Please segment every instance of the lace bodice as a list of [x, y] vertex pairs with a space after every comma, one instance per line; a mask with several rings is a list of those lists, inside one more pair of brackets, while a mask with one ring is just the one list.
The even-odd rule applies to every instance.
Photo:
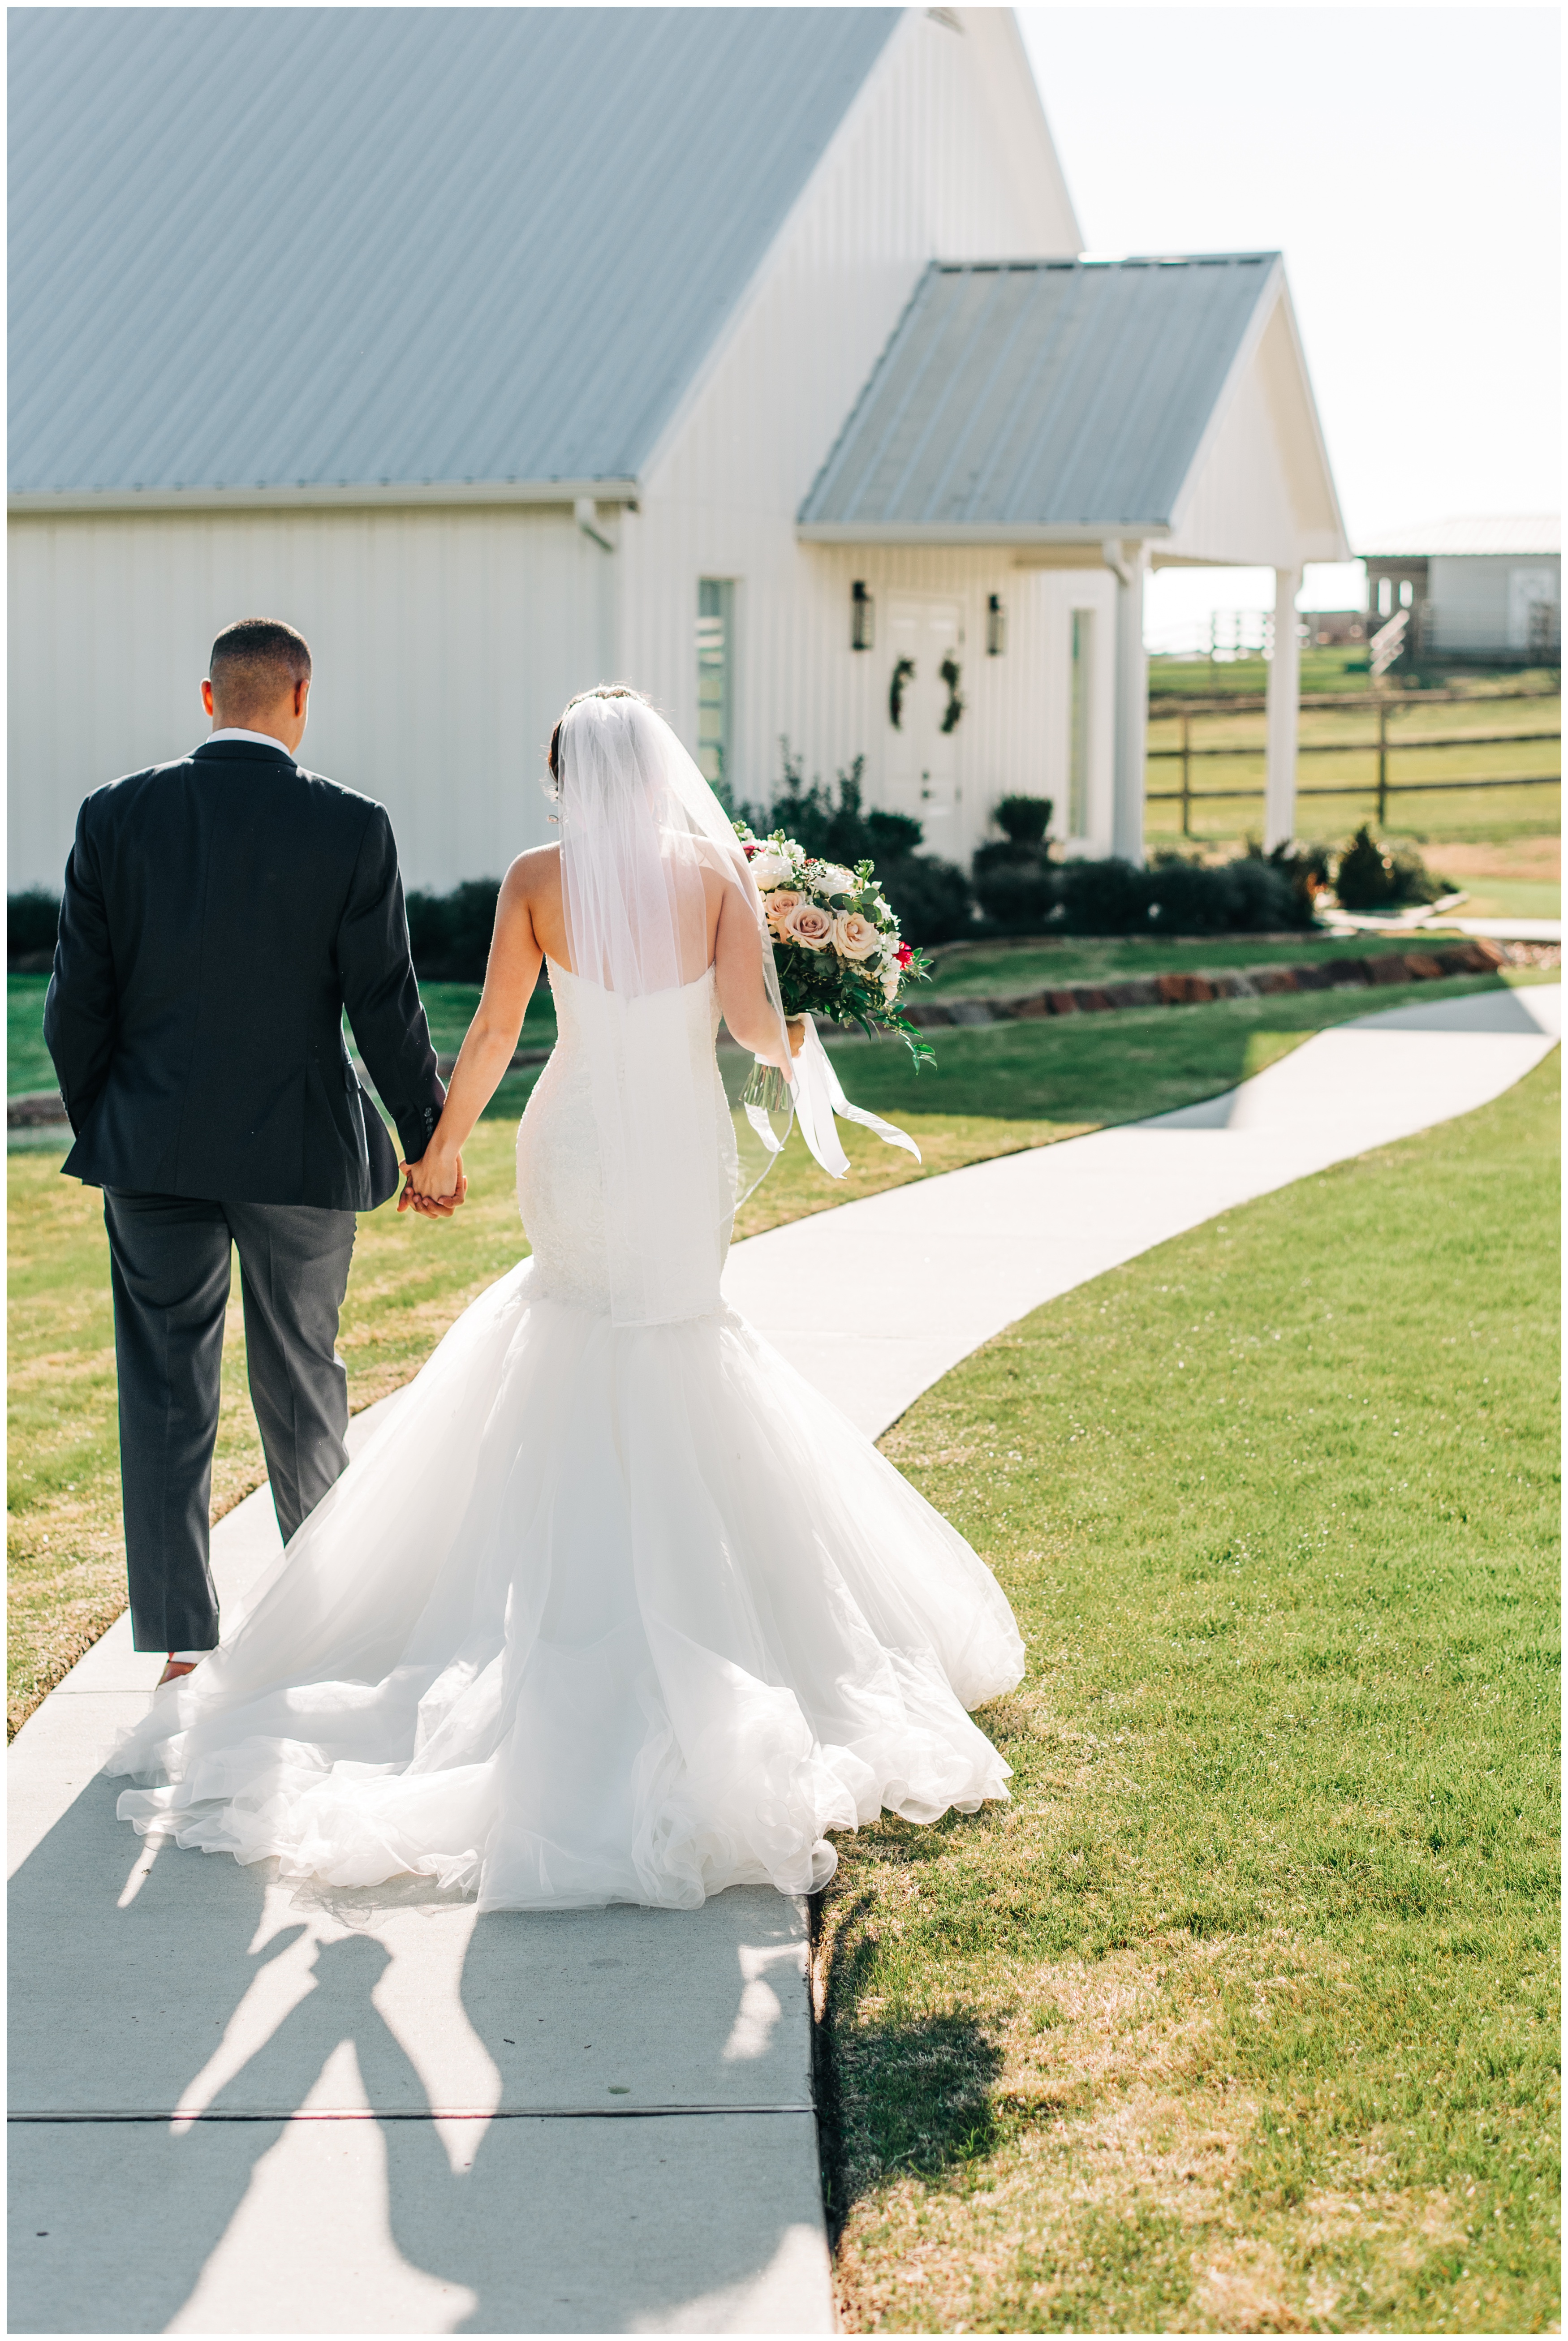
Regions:
[[[557, 1021], [557, 1042], [521, 1118], [516, 1146], [518, 1205], [535, 1260], [534, 1284], [543, 1294], [601, 1313], [610, 1313], [610, 1246], [626, 1240], [624, 1230], [608, 1225], [594, 1088], [594, 1051], [599, 1043], [601, 990], [551, 962], [550, 974]], [[673, 1170], [672, 1146], [692, 1145], [718, 1155], [733, 1174], [734, 1135], [714, 1049], [721, 1013], [713, 967], [690, 984], [651, 995], [634, 1004], [641, 1044], [672, 1053], [690, 1071], [693, 1091], [708, 1110], [677, 1131], [649, 1131], [649, 1143], [660, 1159], [639, 1166], [644, 1178]], [[725, 1220], [708, 1241], [684, 1247], [666, 1314], [682, 1320], [720, 1308], [719, 1284], [731, 1230]]]

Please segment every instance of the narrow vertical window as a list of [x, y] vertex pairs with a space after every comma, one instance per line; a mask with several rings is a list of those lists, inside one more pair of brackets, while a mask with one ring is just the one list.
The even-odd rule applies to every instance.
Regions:
[[710, 783], [722, 791], [730, 776], [734, 664], [733, 618], [734, 586], [729, 580], [700, 579], [696, 636], [698, 676], [698, 765]]
[[1083, 609], [1072, 612], [1069, 754], [1068, 835], [1080, 839], [1088, 833], [1088, 812], [1089, 710], [1093, 664], [1094, 612]]

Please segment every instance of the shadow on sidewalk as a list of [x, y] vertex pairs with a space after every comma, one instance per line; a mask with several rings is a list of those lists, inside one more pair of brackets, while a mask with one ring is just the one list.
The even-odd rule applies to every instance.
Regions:
[[[113, 1813], [119, 1782], [92, 1780], [11, 1881], [11, 2329], [26, 2331], [473, 2330], [731, 2329], [721, 2295], [765, 2271], [815, 2202], [815, 2125], [808, 2115], [434, 2121], [419, 2072], [375, 1999], [394, 1955], [371, 1927], [316, 1943], [307, 1975], [289, 1955], [314, 1927], [273, 1900], [277, 1924], [263, 1937], [265, 1876], [228, 1860], [165, 1848], [121, 1908], [142, 1845]], [[604, 1913], [488, 1916], [474, 1924], [463, 1966], [462, 1998], [482, 2039], [517, 1989], [527, 1928], [551, 1928], [565, 1957], [604, 1951]], [[246, 2014], [265, 2037], [210, 2097], [205, 2118], [179, 2126], [168, 2118], [218, 2054], [241, 2003], [254, 1991], [276, 1997]], [[676, 1959], [700, 1914], [628, 1912], [627, 1948]], [[345, 2047], [378, 2118], [291, 2120], [333, 2066], [323, 2103], [355, 2102]], [[737, 1967], [734, 2000], [716, 2007], [698, 2060], [722, 2067], [744, 1988]], [[779, 2186], [780, 2122], [788, 2122], [800, 2184]], [[650, 1976], [649, 2024], [657, 2024], [657, 1971]], [[703, 2295], [710, 2315], [680, 2316]]]

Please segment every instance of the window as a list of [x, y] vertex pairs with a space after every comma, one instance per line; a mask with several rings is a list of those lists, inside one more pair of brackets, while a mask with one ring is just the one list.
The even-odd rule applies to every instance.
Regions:
[[1399, 598], [1401, 607], [1408, 610], [1413, 606], [1413, 583], [1408, 578], [1401, 581], [1399, 588]]
[[1380, 617], [1387, 618], [1392, 614], [1393, 603], [1392, 580], [1385, 576], [1377, 581], [1377, 611]]
[[1067, 833], [1074, 839], [1085, 836], [1088, 831], [1089, 708], [1094, 653], [1094, 612], [1082, 609], [1072, 612], [1068, 799]]
[[698, 765], [710, 783], [722, 789], [730, 776], [733, 694], [734, 638], [733, 616], [734, 587], [729, 580], [700, 579], [696, 628], [698, 682]]

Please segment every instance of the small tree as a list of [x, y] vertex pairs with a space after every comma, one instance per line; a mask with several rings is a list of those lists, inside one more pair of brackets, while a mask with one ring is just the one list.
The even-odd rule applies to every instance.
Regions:
[[1003, 841], [982, 843], [973, 857], [974, 892], [984, 918], [1001, 932], [1037, 932], [1053, 914], [1057, 874], [1051, 866], [1048, 832], [1054, 807], [1051, 800], [1026, 794], [1004, 796], [993, 808], [992, 819], [1004, 832]]

